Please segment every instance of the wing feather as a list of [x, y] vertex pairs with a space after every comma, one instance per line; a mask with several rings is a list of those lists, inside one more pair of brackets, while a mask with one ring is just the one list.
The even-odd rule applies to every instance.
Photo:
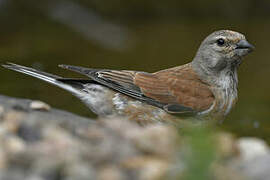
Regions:
[[186, 65], [157, 72], [152, 74], [144, 72], [121, 70], [123, 71], [109, 70], [104, 70], [92, 69], [74, 66], [65, 65], [61, 65], [63, 68], [78, 72], [87, 76], [97, 82], [115, 90], [139, 100], [164, 109], [169, 112], [174, 113], [199, 112], [208, 109], [214, 101], [214, 97], [208, 85], [201, 81], [191, 67], [189, 63]]

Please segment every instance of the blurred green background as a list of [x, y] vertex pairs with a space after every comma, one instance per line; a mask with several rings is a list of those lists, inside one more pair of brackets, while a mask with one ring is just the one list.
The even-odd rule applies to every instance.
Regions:
[[[51, 0], [36, 1], [32, 0], [0, 0], [0, 58], [2, 63], [7, 61], [33, 67], [56, 74], [68, 77], [79, 77], [78, 75], [58, 68], [57, 64], [68, 64], [100, 68], [123, 69], [131, 69], [151, 72], [183, 64], [191, 61], [200, 43], [207, 35], [216, 30], [229, 29], [244, 33], [250, 42], [256, 46], [256, 50], [245, 59], [239, 70], [239, 100], [235, 108], [226, 120], [218, 125], [220, 128], [228, 130], [239, 136], [254, 136], [261, 137], [270, 142], [270, 85], [269, 81], [270, 75], [269, 35], [270, 31], [270, 0], [219, 0], [190, 1], [169, 0], [165, 1], [151, 0]], [[39, 99], [55, 107], [67, 110], [85, 116], [95, 117], [79, 100], [63, 90], [31, 77], [1, 68], [0, 75], [0, 94], [24, 98]]]

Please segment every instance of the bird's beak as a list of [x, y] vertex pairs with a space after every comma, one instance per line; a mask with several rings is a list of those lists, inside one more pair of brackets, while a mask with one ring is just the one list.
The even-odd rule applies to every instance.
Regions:
[[242, 39], [244, 40], [240, 40], [236, 45], [235, 52], [237, 56], [241, 57], [245, 56], [254, 50], [255, 47], [246, 40]]
[[250, 53], [252, 51], [256, 48], [246, 40], [240, 40], [236, 45], [236, 49], [244, 49], [249, 50]]

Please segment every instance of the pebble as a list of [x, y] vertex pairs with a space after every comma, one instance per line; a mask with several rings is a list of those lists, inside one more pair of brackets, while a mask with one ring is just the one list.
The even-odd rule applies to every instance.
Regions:
[[36, 110], [49, 111], [51, 108], [49, 105], [41, 101], [32, 101], [30, 104], [30, 108], [34, 110]]
[[270, 151], [268, 146], [265, 141], [262, 140], [257, 138], [251, 137], [246, 137], [244, 138], [240, 138], [237, 143], [240, 153], [241, 158], [244, 160], [251, 160], [257, 158], [261, 156], [265, 156], [270, 154]]
[[0, 117], [3, 115], [4, 111], [4, 107], [0, 106]]

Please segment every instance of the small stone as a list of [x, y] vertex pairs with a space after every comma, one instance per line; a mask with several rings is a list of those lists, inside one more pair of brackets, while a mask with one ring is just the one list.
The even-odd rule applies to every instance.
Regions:
[[138, 179], [145, 180], [149, 180], [164, 179], [164, 177], [165, 177], [169, 167], [168, 161], [158, 158], [154, 156], [138, 156], [136, 157], [130, 158], [122, 162], [122, 166], [127, 169], [135, 171], [137, 170], [139, 174], [138, 173], [139, 177]]
[[235, 142], [236, 142], [235, 138], [232, 134], [224, 132], [221, 132], [216, 135], [217, 152], [221, 157], [226, 158], [234, 157], [234, 156], [238, 155], [238, 150]]
[[164, 161], [157, 160], [154, 160], [147, 162], [141, 174], [140, 179], [145, 180], [150, 180], [165, 179], [166, 173], [168, 170], [168, 164]]
[[118, 168], [115, 166], [105, 166], [101, 168], [100, 169], [98, 173], [97, 179], [102, 180], [109, 180], [107, 179], [114, 180], [122, 180], [126, 179], [125, 175], [121, 172], [120, 168]]
[[244, 160], [251, 160], [262, 156], [269, 155], [270, 151], [269, 147], [268, 146], [265, 141], [262, 140], [257, 138], [240, 138], [237, 143], [240, 153], [241, 158]]
[[23, 151], [24, 149], [25, 151], [25, 147], [26, 147], [23, 141], [20, 139], [14, 136], [10, 136], [10, 137], [6, 139], [5, 148], [6, 148], [8, 152], [13, 153], [18, 153]]
[[5, 152], [3, 148], [0, 148], [0, 169], [2, 169], [6, 167], [7, 165], [7, 157]]
[[49, 111], [51, 108], [49, 105], [41, 101], [32, 101], [30, 105], [30, 108], [34, 110], [36, 110]]
[[39, 175], [35, 174], [30, 174], [29, 177], [28, 175], [26, 179], [29, 180], [46, 180], [44, 178]]
[[42, 136], [41, 134], [41, 130], [39, 128], [29, 124], [22, 122], [18, 128], [17, 131], [17, 135], [25, 141], [30, 142], [35, 142], [40, 140]]
[[10, 132], [15, 132], [17, 131], [19, 126], [20, 126], [20, 121], [25, 117], [25, 113], [21, 112], [13, 111], [9, 111], [7, 114], [6, 112], [3, 118], [4, 121], [1, 125], [1, 127]]
[[94, 168], [90, 165], [82, 161], [77, 161], [79, 162], [70, 162], [73, 164], [68, 164], [63, 171], [64, 171], [63, 174], [65, 177], [64, 179], [67, 180], [83, 180], [96, 179], [96, 173]]
[[0, 117], [3, 115], [4, 111], [4, 107], [0, 106]]
[[158, 155], [164, 157], [172, 157], [170, 156], [174, 153], [177, 136], [177, 132], [173, 128], [169, 126], [159, 125], [151, 125], [137, 131], [130, 132], [130, 133], [126, 135], [129, 137], [138, 149], [146, 153], [150, 153]]

